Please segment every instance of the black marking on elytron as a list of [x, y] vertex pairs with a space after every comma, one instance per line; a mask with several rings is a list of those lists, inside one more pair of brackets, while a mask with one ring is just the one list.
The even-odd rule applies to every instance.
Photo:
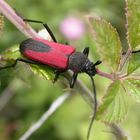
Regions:
[[41, 42], [34, 40], [30, 38], [31, 39], [28, 39], [24, 41], [20, 44], [20, 52], [23, 54], [26, 50], [29, 51], [27, 50], [32, 50], [38, 52], [49, 52], [51, 48], [51, 47]]

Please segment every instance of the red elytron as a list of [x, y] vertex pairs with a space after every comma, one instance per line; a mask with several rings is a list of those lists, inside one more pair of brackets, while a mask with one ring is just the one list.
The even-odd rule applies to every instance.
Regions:
[[71, 54], [75, 52], [75, 48], [74, 48], [71, 46], [66, 45], [57, 43], [55, 42], [48, 41], [44, 39], [36, 38], [24, 40], [20, 45], [20, 50], [23, 55], [27, 58], [31, 60], [36, 61], [41, 63], [52, 67], [58, 69], [67, 69], [68, 65], [68, 59]]

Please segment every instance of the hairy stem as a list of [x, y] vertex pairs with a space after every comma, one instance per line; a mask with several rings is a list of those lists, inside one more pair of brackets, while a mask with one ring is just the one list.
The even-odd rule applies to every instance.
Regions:
[[113, 75], [111, 74], [106, 73], [101, 71], [98, 69], [96, 69], [97, 74], [96, 72], [96, 74], [101, 75], [99, 76], [105, 77], [109, 79], [114, 80]]
[[30, 37], [38, 37], [38, 35], [30, 26], [25, 23], [21, 17], [17, 15], [15, 11], [3, 0], [0, 0], [0, 12], [10, 21], [22, 32], [25, 36]]
[[111, 130], [111, 132], [116, 138], [116, 140], [127, 140], [125, 139], [129, 140], [133, 140], [132, 139], [128, 133], [121, 128], [123, 127], [121, 127], [117, 124], [112, 123], [107, 125], [110, 126]]

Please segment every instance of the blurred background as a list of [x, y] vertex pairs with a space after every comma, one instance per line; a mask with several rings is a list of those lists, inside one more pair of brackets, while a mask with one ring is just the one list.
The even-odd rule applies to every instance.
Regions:
[[[93, 60], [99, 59], [95, 49], [88, 42], [89, 38], [91, 41], [90, 32], [86, 29], [85, 18], [88, 15], [97, 15], [102, 17], [111, 23], [116, 28], [119, 33], [124, 49], [127, 48], [125, 36], [125, 4], [124, 0], [85, 0], [59, 0], [59, 4], [57, 0], [46, 1], [44, 0], [30, 0], [26, 1], [12, 0], [6, 0], [23, 18], [39, 20], [46, 22], [54, 32], [58, 41], [62, 43], [68, 41], [70, 45], [76, 46], [76, 50], [82, 51], [85, 46], [91, 46], [90, 56]], [[64, 89], [62, 83], [59, 81], [53, 85], [51, 82], [39, 77], [38, 75], [34, 75], [30, 70], [27, 64], [23, 64], [19, 63], [14, 69], [0, 71], [0, 140], [16, 140], [28, 129], [30, 125], [37, 121], [40, 117], [49, 107], [56, 98], [64, 93]], [[80, 95], [80, 93], [75, 93], [72, 97], [67, 100], [47, 121], [41, 128], [30, 137], [29, 140], [86, 140], [87, 130], [92, 112], [89, 106]], [[132, 136], [133, 139], [138, 140], [139, 138], [140, 123], [139, 121], [140, 113], [138, 110], [139, 104], [137, 104], [133, 101], [129, 101], [130, 105], [128, 113], [125, 120], [121, 124], [125, 131]], [[27, 38], [19, 31], [5, 18], [5, 23], [0, 42], [0, 52], [10, 47], [18, 44]], [[99, 139], [102, 140], [111, 140], [115, 139], [106, 126], [100, 122], [95, 121], [91, 133], [90, 139], [95, 140]], [[97, 85], [98, 100], [102, 97], [110, 81], [104, 78], [95, 75], [96, 87]], [[91, 90], [92, 88], [89, 78], [84, 74], [79, 77]], [[37, 30], [43, 29], [42, 25], [31, 23], [32, 27]], [[75, 26], [74, 31], [68, 29]]]

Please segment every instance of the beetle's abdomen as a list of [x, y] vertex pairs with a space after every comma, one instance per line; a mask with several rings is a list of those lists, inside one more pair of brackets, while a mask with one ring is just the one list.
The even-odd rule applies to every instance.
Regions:
[[[68, 65], [68, 59], [69, 55], [71, 55], [75, 50], [74, 48], [69, 46], [65, 47], [64, 46], [63, 44], [59, 44], [54, 42], [50, 42], [46, 40], [42, 39], [28, 39], [24, 41], [20, 44], [20, 50], [21, 54], [22, 54], [27, 58], [34, 61], [39, 62], [39, 63], [47, 65], [57, 69], [66, 69]], [[62, 51], [60, 50], [65, 49]]]

